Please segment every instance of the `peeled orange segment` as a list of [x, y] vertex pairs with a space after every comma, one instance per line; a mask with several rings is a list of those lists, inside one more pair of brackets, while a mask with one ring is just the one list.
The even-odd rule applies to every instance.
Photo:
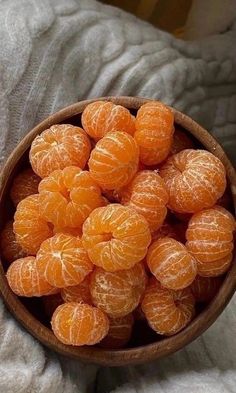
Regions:
[[197, 263], [192, 255], [188, 251], [184, 245], [172, 238], [164, 237], [154, 242], [149, 248], [147, 256], [147, 263], [149, 268], [152, 273], [161, 284], [167, 288], [174, 290], [179, 290], [185, 288], [191, 284], [195, 278], [197, 273]]
[[93, 302], [97, 307], [101, 309], [112, 318], [122, 317], [130, 313], [138, 306], [145, 289], [147, 279], [145, 270], [142, 264], [138, 264], [128, 270], [122, 270], [115, 272], [108, 272], [100, 268], [95, 268], [95, 269], [91, 276], [90, 286], [90, 290]]
[[95, 138], [93, 139], [98, 140], [105, 136], [108, 132], [113, 131], [121, 131], [133, 135], [135, 131], [135, 123], [133, 117], [130, 113], [129, 110], [122, 106], [115, 104], [111, 102], [101, 101], [97, 101], [87, 105], [82, 114], [81, 120], [83, 127], [90, 137]]
[[100, 346], [107, 348], [116, 349], [124, 347], [127, 344], [131, 337], [134, 320], [132, 314], [131, 314], [126, 315], [126, 316], [118, 318], [109, 318], [109, 330], [107, 336], [101, 341]]
[[55, 227], [61, 228], [65, 227], [74, 228], [81, 228], [84, 221], [95, 208], [104, 205], [104, 201], [99, 187], [92, 178], [89, 172], [83, 171], [79, 168], [71, 166], [61, 170], [57, 170], [53, 172], [46, 178], [40, 182], [39, 187], [41, 210], [42, 216], [48, 221], [54, 224]]
[[205, 277], [197, 276], [193, 283], [191, 284], [190, 288], [197, 303], [198, 302], [209, 302], [214, 298], [220, 287], [222, 283], [222, 281], [221, 277]]
[[35, 174], [32, 169], [28, 168], [20, 173], [14, 178], [11, 189], [10, 190], [10, 196], [15, 206], [22, 200], [26, 198], [27, 196], [38, 193], [38, 186], [40, 181], [40, 177]]
[[52, 236], [52, 229], [46, 220], [42, 218], [41, 214], [41, 210], [39, 200], [39, 194], [35, 194], [27, 197], [18, 204], [14, 217], [13, 229], [15, 234], [17, 243], [21, 246], [24, 251], [29, 254], [34, 255], [36, 254], [42, 242], [48, 238]]
[[120, 189], [118, 193], [122, 204], [129, 206], [135, 209], [137, 212], [145, 217], [149, 225], [151, 231], [154, 231], [160, 228], [163, 223], [167, 213], [166, 205], [169, 198], [165, 184], [162, 178], [154, 171], [149, 170], [145, 170], [137, 173], [131, 182], [124, 188]]
[[77, 346], [90, 345], [98, 344], [107, 334], [109, 329], [109, 321], [106, 315], [99, 309], [86, 304], [81, 304], [73, 302], [63, 304], [56, 309], [53, 315], [51, 323], [53, 331], [58, 340], [65, 344]]
[[67, 124], [57, 124], [44, 131], [33, 140], [29, 154], [30, 162], [35, 173], [39, 175], [42, 179], [55, 170], [64, 168], [70, 166], [79, 166], [82, 170], [85, 166], [90, 154], [91, 147], [89, 139], [85, 132], [82, 128]]
[[78, 237], [62, 234], [57, 234], [42, 243], [36, 257], [36, 265], [40, 275], [52, 285], [59, 288], [76, 285], [83, 281], [87, 274], [89, 274], [93, 269], [93, 265], [89, 259], [87, 253], [82, 244], [82, 242]]
[[36, 262], [35, 257], [29, 256], [30, 257], [21, 258], [13, 262], [10, 266], [7, 272], [6, 276], [10, 287], [15, 294], [19, 296], [30, 297], [36, 296], [37, 297], [52, 294], [57, 292], [57, 288], [53, 288], [44, 278], [40, 276], [38, 271], [36, 267]]
[[164, 181], [169, 192], [169, 208], [180, 213], [192, 213], [200, 211], [205, 208], [212, 207], [223, 194], [226, 187], [226, 174], [225, 169], [222, 163], [219, 159], [209, 152], [204, 150], [196, 150], [186, 149], [170, 157], [162, 167], [161, 166], [160, 174]]
[[183, 150], [188, 149], [192, 149], [194, 148], [194, 144], [191, 138], [182, 130], [177, 126], [175, 126], [175, 130], [173, 136], [173, 142], [171, 148], [170, 154], [173, 154], [171, 155], [178, 153]]
[[124, 132], [113, 131], [107, 134], [98, 142], [92, 151], [88, 163], [90, 173], [96, 182], [100, 185], [102, 189], [106, 190], [116, 189], [127, 185], [137, 171], [139, 158], [139, 148], [133, 137]]
[[95, 209], [90, 215], [83, 225], [83, 234], [82, 238], [83, 244], [88, 253], [89, 257], [94, 264], [108, 271], [115, 271], [123, 269], [129, 269], [144, 258], [147, 252], [147, 249], [151, 241], [150, 231], [147, 222], [143, 216], [139, 214], [133, 209], [117, 204], [111, 204], [107, 206]]
[[13, 230], [13, 221], [11, 220], [6, 223], [6, 224], [0, 235], [0, 242], [1, 254], [6, 260], [9, 263], [17, 259], [27, 256], [27, 254], [21, 247], [17, 242]]
[[85, 278], [81, 283], [75, 286], [73, 286], [67, 287], [62, 289], [61, 294], [62, 297], [65, 302], [73, 302], [91, 304], [92, 306], [92, 301], [90, 291], [89, 284], [90, 286], [90, 274], [85, 277]]
[[146, 165], [153, 165], [158, 164], [167, 158], [171, 148], [173, 137], [174, 116], [171, 110], [166, 106], [160, 102], [156, 101], [151, 101], [141, 106], [137, 113], [135, 124], [136, 130], [134, 136], [140, 148], [140, 161]]
[[164, 335], [171, 335], [175, 334], [184, 328], [193, 318], [195, 311], [195, 301], [190, 289], [188, 288], [178, 291], [173, 291], [166, 288], [162, 287], [160, 283], [153, 278], [146, 289], [143, 301], [142, 302], [142, 309], [151, 328], [159, 334]]

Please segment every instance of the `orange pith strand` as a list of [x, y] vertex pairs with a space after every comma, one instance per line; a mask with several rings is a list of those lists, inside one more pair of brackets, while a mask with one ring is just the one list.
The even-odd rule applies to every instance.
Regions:
[[107, 190], [117, 189], [126, 185], [129, 183], [137, 171], [139, 159], [139, 148], [134, 138], [125, 132], [115, 131], [107, 133], [100, 141], [98, 141], [95, 147], [92, 151], [88, 162], [89, 170], [92, 176], [102, 189]]
[[53, 288], [44, 278], [40, 276], [38, 271], [36, 265], [35, 257], [31, 256], [27, 257], [18, 259], [12, 263], [8, 269], [6, 276], [9, 285], [12, 290], [15, 294], [19, 296], [30, 297], [35, 296], [37, 297], [45, 295], [53, 294], [57, 292], [57, 288]]
[[195, 301], [190, 289], [186, 288], [178, 291], [173, 291], [163, 287], [161, 285], [158, 281], [153, 278], [150, 281], [146, 289], [143, 301], [142, 302], [142, 309], [151, 328], [157, 333], [163, 335], [171, 335], [175, 334], [181, 330], [193, 319], [195, 311]]
[[131, 337], [134, 320], [133, 315], [131, 314], [126, 315], [126, 316], [118, 318], [109, 318], [109, 330], [107, 336], [100, 342], [100, 346], [104, 348], [118, 349], [123, 347], [127, 344]]
[[147, 263], [150, 270], [157, 280], [165, 287], [174, 290], [179, 290], [185, 288], [191, 284], [195, 278], [197, 273], [197, 263], [192, 255], [191, 255], [183, 244], [172, 238], [164, 237], [154, 242], [149, 248], [147, 256]]
[[31, 255], [35, 255], [43, 241], [52, 236], [52, 229], [46, 220], [42, 218], [39, 200], [39, 194], [35, 194], [27, 197], [18, 204], [16, 210], [14, 217], [13, 229], [15, 234], [17, 243], [20, 245], [25, 252]]
[[107, 316], [98, 308], [85, 304], [81, 304], [73, 302], [63, 304], [56, 309], [53, 315], [51, 323], [54, 334], [62, 343], [75, 346], [92, 345], [96, 344], [102, 340], [107, 335], [109, 328], [109, 321]]
[[160, 174], [166, 184], [169, 194], [169, 208], [180, 213], [192, 213], [200, 211], [205, 208], [212, 207], [223, 194], [226, 187], [226, 171], [221, 161], [210, 152], [203, 150], [198, 150], [186, 149], [168, 158], [165, 164], [161, 167]]
[[146, 219], [152, 232], [160, 228], [164, 221], [167, 214], [167, 210], [166, 206], [169, 198], [165, 184], [162, 178], [154, 171], [149, 170], [145, 170], [137, 173], [131, 182], [125, 187], [118, 192], [122, 204], [129, 206], [133, 208], [139, 213], [143, 215]]
[[82, 238], [83, 244], [88, 253], [89, 257], [94, 264], [108, 271], [115, 271], [123, 269], [129, 269], [144, 258], [151, 240], [151, 236], [148, 224], [144, 217], [129, 207], [123, 206], [119, 204], [111, 204], [107, 206], [95, 209], [86, 220], [83, 226], [83, 234]]
[[59, 288], [76, 285], [83, 281], [87, 274], [89, 274], [93, 269], [93, 265], [89, 259], [87, 253], [82, 244], [82, 242], [78, 237], [62, 234], [57, 234], [42, 243], [36, 257], [36, 265], [40, 275], [52, 285]]
[[38, 193], [38, 186], [40, 181], [40, 177], [35, 174], [31, 168], [28, 168], [21, 172], [14, 178], [10, 191], [10, 196], [15, 206], [22, 200], [28, 196], [34, 194]]
[[186, 246], [189, 251], [196, 259], [198, 267], [198, 274], [202, 276], [217, 276], [226, 272], [230, 267], [232, 259], [232, 252], [234, 247], [233, 240], [233, 233], [235, 230], [235, 220], [231, 213], [230, 213], [224, 208], [220, 206], [215, 206], [210, 209], [207, 209], [193, 215], [189, 222], [187, 231], [186, 232], [186, 240], [187, 238]]
[[102, 197], [100, 188], [95, 182], [88, 171], [82, 171], [79, 167], [70, 166], [62, 170], [57, 170], [53, 172], [46, 178], [40, 182], [39, 187], [41, 210], [41, 215], [48, 221], [58, 227], [80, 228], [85, 220], [95, 208], [104, 205], [104, 201]]
[[83, 129], [69, 124], [57, 124], [44, 131], [33, 140], [29, 154], [30, 162], [35, 173], [42, 178], [47, 176], [55, 170], [64, 168], [70, 166], [77, 166], [83, 169], [88, 159], [91, 148], [90, 142], [88, 137]]
[[92, 300], [89, 287], [90, 283], [90, 274], [88, 274], [83, 281], [79, 284], [75, 286], [73, 286], [67, 287], [62, 289], [61, 293], [62, 299], [66, 302], [71, 302], [84, 303], [92, 305]]
[[175, 154], [183, 150], [188, 149], [192, 149], [194, 148], [194, 144], [191, 138], [181, 129], [177, 126], [175, 126], [175, 129], [173, 137], [173, 141], [170, 152], [171, 155]]
[[222, 278], [220, 277], [205, 277], [197, 276], [193, 283], [191, 284], [190, 288], [194, 297], [197, 303], [198, 302], [209, 303], [215, 296], [217, 293], [222, 283]]
[[174, 116], [171, 110], [164, 104], [158, 101], [151, 101], [141, 106], [137, 113], [135, 124], [136, 130], [134, 136], [140, 148], [140, 161], [146, 165], [155, 165], [160, 163], [166, 159], [170, 152], [173, 139], [174, 123]]
[[121, 131], [133, 135], [135, 131], [135, 123], [133, 117], [130, 113], [128, 109], [122, 106], [115, 104], [111, 102], [101, 101], [97, 101], [87, 105], [82, 114], [81, 121], [84, 129], [90, 137], [96, 140], [103, 138], [108, 132], [113, 131]]
[[104, 311], [108, 316], [115, 318], [122, 317], [132, 312], [138, 305], [144, 292], [147, 280], [145, 270], [142, 264], [136, 264], [134, 267], [128, 270], [122, 270], [115, 272], [108, 272], [100, 268], [95, 268], [91, 276], [90, 286], [90, 290], [93, 302], [96, 306]]
[[13, 230], [13, 220], [11, 220], [7, 222], [0, 235], [0, 243], [1, 253], [2, 255], [8, 263], [10, 263], [17, 259], [27, 256], [27, 254], [21, 247], [17, 242]]

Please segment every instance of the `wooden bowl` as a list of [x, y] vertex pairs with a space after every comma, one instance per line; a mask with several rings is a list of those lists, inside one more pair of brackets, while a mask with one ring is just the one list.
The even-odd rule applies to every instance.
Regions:
[[[211, 303], [197, 315], [195, 319], [181, 332], [171, 337], [163, 338], [154, 334], [148, 334], [148, 329], [145, 325], [142, 330], [136, 331], [136, 341], [133, 340], [129, 348], [118, 350], [107, 350], [96, 347], [77, 347], [67, 346], [58, 341], [51, 330], [41, 320], [40, 312], [35, 314], [35, 310], [40, 310], [39, 300], [35, 298], [30, 300], [20, 299], [12, 292], [7, 283], [4, 271], [4, 260], [0, 264], [0, 289], [5, 302], [10, 311], [25, 328], [30, 333], [46, 346], [64, 355], [88, 362], [109, 366], [116, 366], [141, 363], [162, 357], [178, 350], [195, 339], [207, 329], [216, 319], [226, 306], [235, 291], [236, 283], [236, 257], [234, 253], [234, 260], [231, 268], [225, 277], [218, 293]], [[9, 188], [15, 175], [28, 161], [28, 153], [31, 143], [36, 136], [53, 124], [62, 123], [69, 123], [80, 126], [80, 115], [87, 104], [96, 100], [87, 100], [69, 106], [50, 116], [38, 125], [23, 139], [10, 156], [2, 171], [0, 185], [0, 220], [2, 227], [13, 211], [9, 203]], [[236, 174], [226, 155], [220, 146], [208, 132], [187, 116], [174, 109], [175, 123], [181, 126], [196, 139], [202, 145], [222, 161], [226, 169], [232, 196], [232, 205], [236, 208]], [[103, 97], [98, 100], [108, 100], [126, 107], [135, 113], [138, 108], [148, 100], [136, 97]]]

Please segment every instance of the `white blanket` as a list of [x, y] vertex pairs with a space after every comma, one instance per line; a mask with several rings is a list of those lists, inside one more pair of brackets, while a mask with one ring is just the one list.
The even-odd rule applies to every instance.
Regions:
[[[183, 42], [117, 9], [100, 4], [92, 0], [0, 0], [0, 162], [2, 162], [13, 148], [32, 127], [51, 113], [69, 104], [85, 98], [107, 95], [135, 95], [157, 98], [189, 114], [212, 132], [222, 143], [235, 163], [236, 133], [236, 61], [235, 57], [236, 25], [226, 32], [200, 41]], [[116, 392], [175, 393], [236, 393], [236, 319], [235, 314], [236, 298], [224, 313], [207, 333], [179, 353], [149, 365], [116, 369], [99, 369], [96, 381], [98, 392], [103, 393], [117, 388]], [[0, 393], [61, 393], [88, 392], [95, 379], [97, 368], [60, 358], [45, 349], [14, 321], [0, 301]]]

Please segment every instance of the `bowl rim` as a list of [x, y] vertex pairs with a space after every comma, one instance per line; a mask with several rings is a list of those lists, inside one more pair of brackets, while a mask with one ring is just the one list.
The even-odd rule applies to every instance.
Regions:
[[[51, 330], [45, 326], [31, 314], [9, 287], [5, 275], [1, 261], [0, 262], [0, 291], [7, 307], [17, 320], [25, 327], [28, 332], [40, 341], [44, 345], [64, 355], [86, 362], [94, 363], [105, 366], [113, 366], [132, 365], [149, 361], [171, 354], [180, 349], [191, 342], [203, 333], [216, 320], [228, 303], [236, 290], [236, 256], [234, 251], [234, 256], [232, 266], [227, 274], [219, 291], [213, 300], [186, 328], [175, 335], [150, 344], [137, 347], [117, 350], [109, 350], [91, 346], [79, 347], [74, 347], [65, 345], [58, 341]], [[141, 105], [152, 100], [146, 98], [122, 96], [105, 96], [81, 101], [68, 106], [49, 116], [30, 131], [16, 147], [10, 155], [1, 171], [0, 180], [0, 204], [2, 204], [4, 194], [7, 188], [10, 176], [22, 156], [28, 149], [35, 136], [52, 125], [63, 122], [72, 117], [80, 114], [89, 103], [100, 100], [105, 100], [110, 101], [128, 108], [137, 110]], [[226, 154], [218, 142], [202, 127], [189, 117], [173, 108], [171, 108], [175, 117], [175, 124], [181, 125], [186, 131], [190, 133], [202, 143], [206, 149], [221, 159], [226, 169], [228, 180], [229, 180], [234, 204], [234, 209], [236, 209], [236, 173]]]

